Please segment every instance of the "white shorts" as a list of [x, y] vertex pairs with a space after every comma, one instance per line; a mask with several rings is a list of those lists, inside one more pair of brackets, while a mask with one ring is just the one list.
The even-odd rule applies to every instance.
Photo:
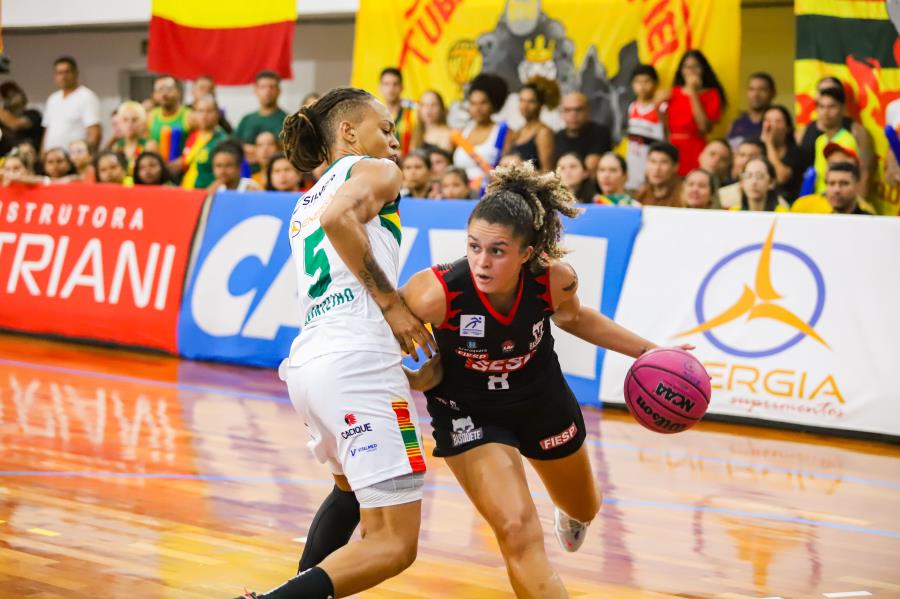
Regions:
[[281, 365], [280, 375], [287, 383], [291, 402], [304, 419], [310, 436], [308, 446], [319, 461], [328, 464], [334, 474], [344, 475], [354, 491], [384, 481], [426, 469], [422, 439], [417, 424], [418, 419], [406, 376], [402, 370], [400, 356], [374, 352], [342, 352], [323, 355], [304, 362], [298, 366]]

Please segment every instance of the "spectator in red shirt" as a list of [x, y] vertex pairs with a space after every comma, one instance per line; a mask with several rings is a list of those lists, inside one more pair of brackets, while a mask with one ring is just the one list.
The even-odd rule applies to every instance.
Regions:
[[682, 58], [677, 70], [668, 102], [668, 123], [671, 143], [678, 149], [680, 158], [678, 175], [682, 177], [699, 166], [698, 157], [706, 145], [706, 136], [720, 120], [727, 103], [725, 92], [710, 64], [701, 51], [694, 49], [686, 52]]

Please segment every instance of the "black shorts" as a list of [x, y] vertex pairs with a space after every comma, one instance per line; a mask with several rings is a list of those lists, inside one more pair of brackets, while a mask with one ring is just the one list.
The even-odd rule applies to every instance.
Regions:
[[433, 454], [436, 458], [453, 456], [487, 443], [500, 443], [517, 448], [522, 455], [531, 459], [543, 460], [558, 459], [574, 454], [582, 445], [586, 437], [585, 425], [579, 403], [561, 375], [558, 384], [550, 385], [547, 390], [523, 403], [501, 410], [484, 411], [480, 410], [471, 411], [456, 398], [427, 392], [427, 409], [432, 419], [433, 435], [436, 443]]

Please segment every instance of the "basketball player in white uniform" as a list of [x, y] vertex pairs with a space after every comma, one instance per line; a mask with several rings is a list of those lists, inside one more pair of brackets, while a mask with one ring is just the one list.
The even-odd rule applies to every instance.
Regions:
[[288, 157], [298, 170], [309, 172], [325, 161], [331, 165], [316, 184], [298, 200], [291, 219], [290, 233], [292, 253], [297, 270], [302, 329], [279, 373], [288, 385], [291, 401], [306, 422], [314, 455], [331, 468], [337, 485], [320, 510], [358, 509], [363, 539], [345, 545], [357, 522], [352, 520], [348, 531], [317, 528], [318, 514], [309, 534], [317, 556], [309, 567], [280, 587], [261, 595], [245, 594], [260, 599], [322, 599], [353, 595], [401, 572], [413, 562], [416, 553], [425, 462], [410, 386], [429, 386], [428, 376], [438, 365], [407, 374], [401, 366], [401, 350], [414, 354], [416, 344], [431, 358], [435, 342], [422, 323], [411, 314], [398, 293], [400, 228], [397, 205], [402, 176], [396, 162], [399, 147], [389, 111], [366, 91], [339, 87], [286, 120], [282, 136]]

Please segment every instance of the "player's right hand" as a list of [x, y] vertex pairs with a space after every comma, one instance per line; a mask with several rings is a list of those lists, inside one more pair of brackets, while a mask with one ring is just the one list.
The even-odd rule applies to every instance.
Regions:
[[397, 296], [396, 300], [383, 309], [383, 314], [403, 352], [410, 355], [415, 361], [419, 361], [416, 346], [421, 347], [428, 358], [434, 356], [437, 351], [437, 344], [433, 337], [420, 320], [413, 315], [401, 298]]

